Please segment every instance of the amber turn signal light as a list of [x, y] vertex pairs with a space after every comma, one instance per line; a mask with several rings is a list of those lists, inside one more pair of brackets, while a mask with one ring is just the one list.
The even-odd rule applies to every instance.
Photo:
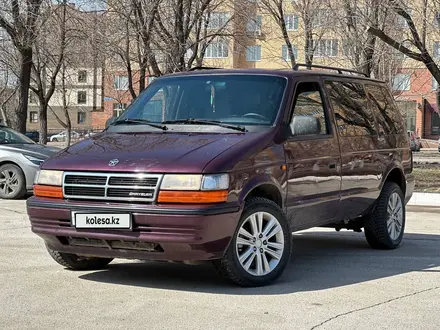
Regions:
[[63, 194], [62, 187], [56, 186], [36, 185], [35, 184], [33, 188], [34, 194], [35, 196], [42, 197], [59, 198], [63, 198]]
[[227, 201], [228, 191], [223, 190], [221, 191], [160, 191], [158, 199], [158, 203], [174, 203], [183, 204], [181, 203], [194, 204], [219, 203]]

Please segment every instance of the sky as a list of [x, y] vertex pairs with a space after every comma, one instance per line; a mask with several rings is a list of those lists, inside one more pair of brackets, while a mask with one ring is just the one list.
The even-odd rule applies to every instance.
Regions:
[[104, 9], [105, 5], [103, 0], [66, 0], [70, 3], [73, 3], [79, 8], [86, 11], [95, 10], [99, 10]]

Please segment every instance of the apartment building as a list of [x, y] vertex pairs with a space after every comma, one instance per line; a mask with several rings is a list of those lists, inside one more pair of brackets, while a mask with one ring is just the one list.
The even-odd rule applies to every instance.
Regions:
[[[74, 129], [80, 130], [93, 128], [95, 126], [93, 121], [96, 113], [101, 113], [103, 108], [102, 75], [102, 68], [78, 67], [80, 68], [68, 68], [66, 71], [66, 90], [65, 95], [66, 101], [65, 105], [68, 111], [72, 127]], [[63, 84], [59, 75], [56, 82], [57, 87], [49, 103], [48, 116], [48, 129], [52, 132], [63, 129], [63, 125], [59, 121], [66, 122], [64, 103], [64, 96], [61, 87]], [[28, 119], [27, 130], [38, 130], [40, 126], [39, 121], [39, 106], [37, 96], [30, 90], [28, 105]]]
[[[48, 129], [51, 134], [64, 129], [66, 121], [65, 110], [67, 109], [73, 130], [86, 130], [96, 127], [94, 122], [96, 117], [103, 113], [103, 83], [104, 61], [105, 55], [97, 42], [98, 36], [104, 32], [105, 25], [103, 13], [98, 11], [86, 12], [79, 9], [73, 4], [68, 4], [68, 9], [67, 29], [71, 34], [67, 36], [69, 41], [64, 54], [65, 64], [65, 69], [61, 68], [56, 78], [55, 91], [49, 102], [49, 108], [47, 113]], [[28, 102], [28, 117], [27, 130], [39, 130], [40, 126], [39, 109], [39, 101], [37, 95], [30, 90]], [[46, 67], [48, 79], [45, 83], [46, 89], [50, 82], [49, 73], [53, 68]], [[57, 45], [61, 42], [55, 38], [52, 43], [55, 48], [54, 52], [58, 52]], [[50, 30], [50, 24], [46, 23], [45, 28]], [[47, 33], [49, 39], [53, 35]], [[63, 92], [63, 79], [65, 88]]]
[[[218, 38], [208, 46], [205, 58], [205, 65], [236, 68], [270, 68], [289, 69], [291, 65], [288, 49], [280, 28], [270, 14], [254, 1], [236, 1], [233, 13], [223, 10], [210, 14], [213, 19], [212, 28], [217, 29], [225, 24], [233, 24], [234, 38]], [[438, 139], [440, 132], [440, 124], [439, 111], [436, 105], [436, 93], [437, 85], [427, 69], [419, 63], [383, 45], [383, 53], [376, 55], [382, 57], [376, 70], [381, 78], [389, 82], [394, 92], [396, 100], [406, 120], [408, 130], [414, 131], [423, 138]], [[349, 40], [346, 36], [346, 30], [335, 28], [347, 17], [337, 15], [328, 8], [315, 9], [309, 28], [313, 30], [314, 39], [312, 43], [313, 63], [325, 65], [345, 67], [354, 67], [353, 59], [356, 48], [362, 46], [362, 40]], [[286, 3], [284, 13], [287, 33], [292, 44], [293, 53], [297, 62], [306, 63], [305, 28], [300, 14], [291, 3]], [[438, 12], [432, 7], [427, 12], [433, 23], [427, 25], [427, 38], [435, 58], [440, 61], [440, 9]], [[391, 16], [384, 18], [392, 21], [392, 34], [401, 40], [405, 40], [409, 33], [408, 24], [399, 16]], [[412, 10], [412, 15], [416, 23], [420, 20], [421, 10]], [[235, 14], [235, 20], [231, 23], [229, 18]], [[405, 46], [412, 48], [411, 44], [405, 41]]]

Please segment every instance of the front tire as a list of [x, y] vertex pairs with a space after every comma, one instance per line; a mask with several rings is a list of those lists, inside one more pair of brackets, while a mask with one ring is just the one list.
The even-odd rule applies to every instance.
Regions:
[[400, 187], [395, 182], [386, 182], [378, 199], [376, 207], [370, 216], [365, 219], [365, 235], [368, 242], [373, 249], [394, 249], [398, 247], [403, 239], [405, 224], [405, 210], [404, 195]]
[[242, 286], [251, 287], [268, 285], [280, 276], [289, 261], [291, 253], [291, 232], [288, 223], [284, 214], [278, 205], [271, 201], [263, 198], [253, 198], [246, 202], [245, 208], [238, 224], [237, 229], [223, 258], [219, 260], [214, 260], [214, 265], [221, 275]]
[[23, 172], [20, 167], [13, 164], [5, 164], [0, 167], [0, 198], [7, 199], [19, 199], [25, 196], [26, 192], [26, 180]]
[[74, 254], [64, 253], [53, 250], [46, 246], [47, 249], [51, 257], [59, 264], [67, 268], [74, 270], [97, 270], [105, 268], [113, 259], [109, 258], [87, 257], [81, 257]]

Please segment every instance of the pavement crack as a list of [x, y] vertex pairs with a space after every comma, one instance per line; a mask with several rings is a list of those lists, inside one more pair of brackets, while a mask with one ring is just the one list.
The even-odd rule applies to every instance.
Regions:
[[0, 206], [0, 210], [3, 210], [8, 211], [14, 213], [23, 215], [27, 213], [26, 212], [22, 212], [7, 208], [1, 207]]
[[341, 313], [329, 318], [318, 324], [312, 327], [310, 330], [314, 330], [338, 318], [358, 312], [373, 308], [379, 306], [395, 301], [405, 298], [417, 295], [418, 294], [436, 290], [440, 288], [440, 286], [432, 288], [426, 289], [401, 296], [397, 297], [378, 303], [361, 308], [348, 311], [348, 312]]

